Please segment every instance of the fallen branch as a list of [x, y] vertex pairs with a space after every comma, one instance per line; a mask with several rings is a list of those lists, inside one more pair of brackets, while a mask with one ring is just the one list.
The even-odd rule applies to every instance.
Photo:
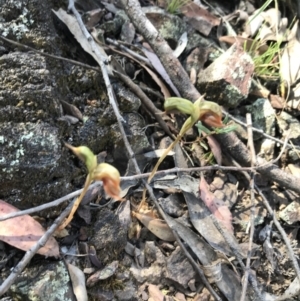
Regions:
[[[265, 133], [263, 130], [259, 129], [256, 128], [252, 126], [252, 131], [255, 132], [259, 133], [259, 134], [268, 139], [275, 141], [275, 142], [280, 144], [284, 146], [285, 142], [279, 139]], [[232, 120], [238, 124], [246, 128], [248, 128], [247, 124], [236, 118], [224, 110], [223, 109], [223, 114], [227, 116]], [[286, 146], [287, 148], [292, 149], [296, 149], [300, 150], [300, 146], [298, 146], [291, 144], [287, 143]]]
[[[246, 171], [250, 172], [260, 168], [259, 166], [255, 167], [248, 167], [224, 166], [215, 165], [211, 166], [200, 167], [184, 168], [179, 168], [177, 167], [165, 170], [161, 170], [156, 172], [156, 176], [164, 176], [173, 173], [187, 173], [209, 171], [215, 170], [232, 171]], [[64, 202], [69, 200], [80, 195], [83, 189], [79, 189], [69, 194], [51, 202], [38, 206], [28, 209], [5, 215], [5, 216], [0, 217], [0, 221], [1, 221], [18, 216], [24, 215], [26, 214], [30, 214], [54, 207], [58, 206]], [[121, 177], [122, 182], [138, 180], [145, 179], [149, 177], [151, 173], [141, 173], [136, 175], [130, 176]], [[97, 181], [89, 186], [89, 190], [93, 189], [96, 187], [102, 187], [102, 182]]]
[[[244, 301], [246, 296], [247, 289], [250, 271], [251, 255], [255, 225], [255, 207], [254, 182], [255, 184], [254, 178], [255, 176], [253, 172], [252, 172], [250, 177], [250, 181], [249, 186], [251, 199], [250, 220], [250, 230], [248, 248], [246, 263], [242, 285], [242, 293], [241, 300], [239, 301]], [[251, 114], [247, 113], [246, 116], [247, 123], [248, 141], [248, 146], [250, 150], [251, 156], [251, 165], [252, 167], [256, 165], [256, 157], [254, 145], [253, 141], [252, 122]]]
[[161, 61], [171, 80], [178, 90], [182, 97], [193, 100], [197, 100], [200, 96], [199, 92], [196, 89], [189, 79], [188, 75], [178, 60], [174, 55], [172, 50], [162, 36], [158, 33], [156, 29], [153, 25], [146, 17], [142, 10], [140, 5], [138, 1], [130, 0], [120, 0], [125, 10], [131, 21], [134, 25], [149, 43], [154, 51]]

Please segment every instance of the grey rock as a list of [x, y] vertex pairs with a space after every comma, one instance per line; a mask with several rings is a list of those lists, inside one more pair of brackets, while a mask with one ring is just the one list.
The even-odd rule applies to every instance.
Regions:
[[297, 145], [299, 145], [300, 141], [300, 124], [297, 118], [295, 118], [289, 114], [283, 111], [277, 118], [278, 125], [280, 130], [283, 134], [284, 131], [290, 130], [290, 133], [289, 138]]
[[97, 256], [100, 261], [104, 264], [110, 263], [112, 261], [120, 258], [125, 248], [127, 241], [127, 236], [128, 228], [121, 224], [117, 215], [107, 209], [102, 209], [97, 213], [96, 217], [96, 221], [93, 225], [94, 232], [90, 239], [90, 244], [94, 246], [97, 252]]
[[32, 301], [42, 301], [46, 300], [53, 301], [76, 301], [76, 298], [73, 293], [73, 290], [68, 271], [63, 261], [52, 263], [47, 263], [32, 265], [24, 270], [11, 287], [9, 293], [13, 294], [15, 298], [20, 298], [17, 300]]
[[166, 198], [162, 199], [161, 203], [160, 203], [165, 213], [166, 213], [171, 216], [176, 217], [182, 216], [183, 215], [185, 211], [184, 210], [185, 203], [184, 203], [183, 199], [180, 194], [171, 194]]
[[[265, 133], [272, 136], [275, 136], [275, 122], [276, 118], [275, 111], [272, 107], [269, 100], [268, 99], [260, 98], [255, 101], [252, 105], [245, 106], [247, 113], [251, 113], [253, 126], [260, 129]], [[260, 137], [260, 135], [254, 134], [254, 139]]]
[[239, 105], [248, 95], [251, 82], [251, 77], [254, 70], [254, 65], [250, 56], [246, 53], [244, 51], [241, 46], [235, 44], [220, 56], [210, 65], [206, 69], [199, 72], [197, 83], [197, 87], [201, 92], [206, 93], [206, 98], [216, 102], [228, 108], [233, 108]]
[[291, 225], [294, 223], [298, 222], [300, 219], [300, 207], [298, 202], [292, 202], [282, 210], [279, 213], [279, 217], [288, 224]]
[[187, 288], [190, 280], [195, 278], [195, 272], [193, 268], [179, 246], [178, 246], [172, 254], [167, 258], [166, 273], [166, 279], [170, 280], [171, 282], [184, 288]]
[[140, 283], [149, 282], [153, 284], [158, 284], [164, 282], [165, 262], [165, 258], [159, 248], [154, 245], [156, 244], [152, 241], [147, 241], [145, 245], [145, 249], [144, 249], [147, 266], [143, 268], [139, 268], [133, 264], [130, 271], [135, 279], [137, 281]]
[[62, 151], [61, 138], [59, 128], [54, 122], [56, 118], [60, 116], [60, 109], [54, 84], [55, 79], [47, 69], [46, 59], [39, 55], [30, 53], [21, 53], [15, 52], [0, 57], [0, 125], [1, 129], [0, 142], [0, 182], [1, 188], [0, 197], [4, 198], [21, 209], [40, 204], [70, 192], [70, 186], [72, 169], [65, 164], [67, 153]]
[[144, 250], [146, 262], [149, 264], [155, 262], [159, 264], [164, 264], [165, 260], [165, 259], [162, 253], [159, 248], [158, 249], [153, 241], [146, 241]]
[[167, 14], [164, 10], [159, 8], [155, 6], [145, 7], [142, 8], [147, 17], [150, 21], [160, 33], [164, 39], [168, 41], [171, 47], [175, 49], [180, 38], [184, 32], [188, 32], [188, 42], [185, 51], [188, 53], [196, 47], [200, 46], [204, 48], [208, 48], [208, 51], [213, 58], [219, 52], [214, 49], [217, 47], [211, 47], [212, 45], [216, 45], [214, 41], [208, 38], [204, 38], [202, 35], [197, 32], [181, 18], [174, 14]]
[[[96, 154], [104, 150], [109, 152], [111, 162], [120, 162], [115, 164], [118, 169], [126, 166], [127, 162], [121, 135], [113, 111], [106, 95], [106, 91], [101, 74], [92, 70], [88, 70], [60, 61], [47, 58], [32, 52], [19, 52], [15, 47], [1, 41], [0, 47], [4, 47], [10, 53], [0, 55], [0, 184], [2, 188], [0, 192], [0, 197], [21, 209], [25, 209], [51, 201], [69, 193], [83, 185], [86, 172], [85, 166], [80, 163], [79, 168], [73, 164], [74, 156], [62, 146], [64, 141], [75, 146], [86, 145]], [[58, 8], [56, 1], [44, 1], [30, 0], [26, 2], [20, 1], [6, 1], [0, 0], [0, 33], [12, 39], [28, 44], [38, 50], [63, 56], [74, 55], [81, 58], [83, 62], [90, 62], [91, 58], [80, 47], [55, 17], [43, 12]], [[128, 134], [134, 145], [134, 150], [142, 151], [144, 146], [149, 147], [147, 140], [141, 129], [144, 125], [142, 118], [138, 116], [139, 123], [135, 122], [129, 127]], [[60, 103], [61, 99], [77, 107], [83, 116], [83, 121], [73, 123], [63, 118], [63, 114]], [[120, 104], [127, 113], [131, 110], [136, 111], [140, 103], [138, 99], [132, 97], [129, 103], [122, 100]], [[57, 215], [61, 212], [60, 208], [42, 213], [48, 216]], [[118, 20], [125, 19], [121, 11]], [[130, 114], [127, 121], [133, 121]], [[69, 38], [63, 41], [60, 36]]]
[[274, 159], [275, 145], [275, 141], [274, 141], [270, 139], [263, 139], [262, 143], [261, 144], [259, 155], [263, 158], [264, 158], [268, 161]]
[[122, 301], [137, 301], [139, 300], [137, 296], [137, 288], [135, 284], [131, 281], [128, 281], [124, 283], [125, 287], [121, 290], [116, 290], [115, 292], [115, 296], [117, 300]]
[[129, 90], [118, 84], [117, 83], [114, 87], [115, 92], [118, 97], [118, 101], [119, 107], [122, 112], [136, 112], [139, 108], [141, 104], [141, 100], [133, 93]]
[[113, 20], [105, 22], [105, 23], [99, 26], [100, 29], [104, 31], [106, 35], [110, 35], [115, 36], [120, 33], [121, 30], [123, 25], [126, 21], [129, 21], [129, 19], [125, 12], [122, 10], [118, 10]]
[[109, 301], [114, 299], [114, 295], [113, 291], [106, 291], [101, 288], [102, 287], [95, 287], [89, 290], [89, 294], [95, 298], [95, 300], [104, 301]]

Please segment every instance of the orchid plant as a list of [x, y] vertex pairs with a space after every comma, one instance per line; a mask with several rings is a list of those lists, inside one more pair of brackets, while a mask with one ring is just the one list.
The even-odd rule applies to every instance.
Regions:
[[171, 97], [166, 99], [164, 105], [165, 110], [167, 113], [174, 112], [178, 112], [190, 115], [185, 122], [182, 127], [177, 137], [165, 151], [160, 158], [151, 173], [147, 181], [150, 182], [158, 168], [161, 163], [167, 155], [170, 150], [181, 140], [186, 132], [196, 124], [196, 122], [201, 121], [205, 124], [212, 127], [217, 128], [221, 128], [225, 126], [222, 122], [222, 112], [221, 107], [217, 104], [213, 102], [204, 100], [204, 96], [203, 96], [193, 103], [186, 99], [175, 97]]
[[88, 174], [85, 182], [84, 187], [80, 195], [75, 202], [71, 211], [67, 219], [59, 226], [58, 230], [63, 230], [71, 221], [75, 213], [88, 189], [89, 185], [94, 181], [102, 181], [104, 190], [107, 195], [117, 200], [122, 200], [119, 195], [120, 195], [120, 176], [119, 172], [116, 168], [111, 165], [106, 163], [102, 163], [98, 164], [96, 155], [87, 147], [85, 146], [74, 147], [66, 143], [65, 142], [65, 146], [71, 150], [78, 158], [84, 162], [88, 170]]

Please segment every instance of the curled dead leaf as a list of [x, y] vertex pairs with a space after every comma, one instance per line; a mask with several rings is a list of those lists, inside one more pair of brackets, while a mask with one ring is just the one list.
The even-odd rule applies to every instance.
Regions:
[[149, 300], [152, 299], [150, 300], [157, 301], [163, 301], [165, 298], [164, 294], [161, 291], [158, 286], [151, 284], [150, 283], [148, 287], [149, 297], [150, 297]]
[[98, 281], [107, 279], [113, 276], [117, 270], [119, 264], [118, 261], [113, 261], [102, 269], [96, 272], [87, 279], [86, 283], [87, 287], [91, 287], [95, 285]]
[[156, 236], [161, 239], [167, 241], [175, 241], [175, 238], [172, 232], [172, 231], [166, 223], [166, 222], [160, 219], [154, 218], [152, 216], [138, 213], [133, 211], [133, 215], [150, 231]]
[[67, 266], [70, 276], [72, 282], [73, 290], [74, 293], [77, 299], [77, 300], [86, 301], [88, 300], [88, 297], [85, 282], [85, 276], [82, 270], [77, 267], [73, 265], [68, 263]]

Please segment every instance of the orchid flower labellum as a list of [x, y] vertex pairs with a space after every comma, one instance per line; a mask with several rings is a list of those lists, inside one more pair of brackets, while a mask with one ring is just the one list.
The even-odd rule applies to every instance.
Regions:
[[107, 195], [117, 200], [121, 200], [120, 196], [120, 176], [119, 172], [116, 168], [111, 165], [107, 163], [102, 163], [98, 165], [94, 171], [93, 175], [93, 179], [96, 180], [101, 180], [103, 183], [103, 187]]

